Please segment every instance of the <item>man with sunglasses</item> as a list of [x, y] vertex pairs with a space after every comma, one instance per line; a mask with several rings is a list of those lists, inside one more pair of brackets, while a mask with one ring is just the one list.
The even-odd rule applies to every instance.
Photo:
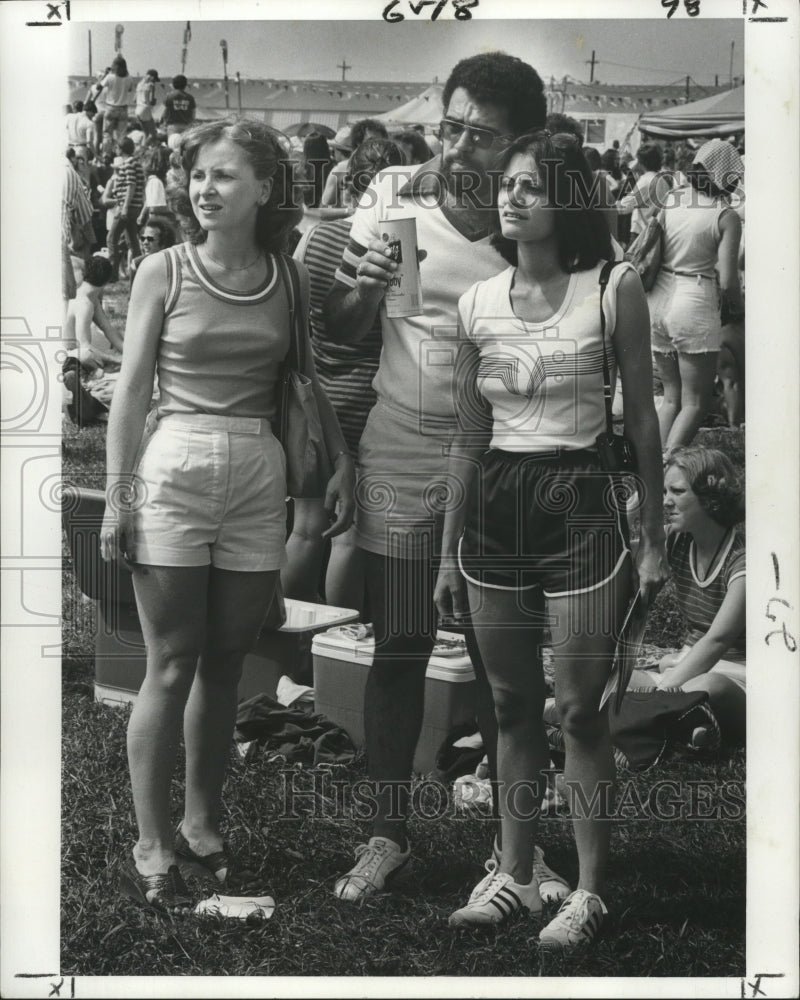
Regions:
[[[359, 449], [360, 477], [357, 498], [356, 543], [363, 550], [370, 610], [375, 632], [375, 653], [365, 692], [365, 725], [368, 773], [375, 785], [376, 814], [369, 843], [356, 848], [356, 866], [336, 883], [334, 893], [355, 902], [381, 889], [411, 858], [406, 832], [413, 758], [423, 719], [426, 668], [435, 640], [434, 574], [440, 549], [444, 496], [451, 485], [444, 480], [447, 453], [456, 422], [452, 384], [457, 343], [457, 302], [470, 286], [503, 270], [508, 265], [489, 243], [489, 227], [495, 211], [490, 172], [495, 155], [515, 137], [544, 126], [546, 107], [542, 81], [532, 66], [504, 53], [485, 53], [460, 61], [443, 88], [444, 116], [440, 126], [441, 154], [424, 165], [389, 168], [381, 173], [363, 195], [353, 217], [350, 238], [325, 307], [328, 336], [343, 343], [359, 342], [380, 315], [383, 345], [378, 372], [373, 384], [378, 400], [367, 421]], [[381, 302], [397, 267], [382, 237], [381, 220], [412, 217], [416, 219], [424, 309], [422, 315], [389, 319]], [[466, 643], [476, 671], [479, 724], [494, 771], [497, 730], [492, 697], [469, 626]], [[537, 872], [542, 898], [566, 897], [570, 888], [540, 861]]]

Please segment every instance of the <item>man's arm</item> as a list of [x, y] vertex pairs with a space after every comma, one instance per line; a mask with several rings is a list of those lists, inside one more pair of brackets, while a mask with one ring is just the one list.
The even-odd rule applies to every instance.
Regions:
[[328, 296], [325, 305], [325, 323], [327, 335], [335, 342], [346, 344], [361, 342], [373, 325], [386, 290], [390, 275], [397, 270], [398, 265], [392, 258], [391, 252], [382, 240], [373, 240], [356, 267], [355, 284], [352, 288], [337, 278]]

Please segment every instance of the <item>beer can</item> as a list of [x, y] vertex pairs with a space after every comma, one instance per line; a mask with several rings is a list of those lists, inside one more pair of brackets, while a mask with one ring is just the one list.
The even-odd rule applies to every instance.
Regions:
[[412, 218], [395, 218], [379, 221], [381, 237], [392, 252], [392, 258], [398, 265], [397, 269], [390, 277], [384, 300], [386, 309], [386, 315], [390, 318], [397, 318], [421, 315], [423, 311], [422, 293], [417, 248], [416, 220]]

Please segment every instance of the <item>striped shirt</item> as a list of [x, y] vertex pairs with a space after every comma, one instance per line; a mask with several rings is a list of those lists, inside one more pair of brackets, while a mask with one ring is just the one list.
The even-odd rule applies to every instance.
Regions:
[[118, 179], [115, 188], [115, 195], [118, 205], [122, 206], [126, 199], [129, 188], [133, 185], [133, 194], [131, 200], [131, 206], [141, 208], [144, 203], [145, 179], [144, 172], [140, 162], [132, 156], [127, 158], [118, 171]]
[[68, 247], [72, 244], [73, 239], [84, 225], [92, 220], [92, 206], [81, 178], [68, 161], [66, 161], [62, 189], [62, 239]]
[[307, 233], [295, 251], [294, 258], [306, 264], [310, 277], [310, 322], [312, 346], [317, 374], [336, 412], [349, 450], [355, 456], [369, 412], [378, 398], [371, 384], [378, 370], [382, 344], [381, 323], [379, 314], [364, 339], [356, 344], [337, 344], [327, 336], [324, 318], [325, 301], [349, 238], [352, 220], [345, 218], [317, 225]]
[[[746, 576], [745, 540], [739, 532], [732, 530], [722, 554], [715, 567], [711, 567], [705, 579], [701, 581], [697, 575], [695, 543], [688, 533], [669, 535], [667, 543], [667, 553], [677, 593], [678, 604], [688, 626], [685, 643], [692, 646], [707, 633], [712, 624], [733, 581]], [[724, 655], [725, 659], [741, 663], [746, 662], [746, 631], [743, 623], [741, 632], [734, 643]]]

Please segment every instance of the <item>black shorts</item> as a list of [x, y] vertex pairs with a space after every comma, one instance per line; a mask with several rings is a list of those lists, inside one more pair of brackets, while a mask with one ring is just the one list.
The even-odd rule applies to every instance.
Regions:
[[612, 579], [623, 565], [630, 550], [622, 483], [601, 469], [596, 452], [586, 449], [543, 454], [513, 453], [492, 449], [480, 457], [481, 470], [468, 507], [465, 529], [459, 545], [459, 561], [462, 574], [475, 585], [499, 589], [524, 590], [540, 586], [547, 597], [566, 596], [594, 590]]

